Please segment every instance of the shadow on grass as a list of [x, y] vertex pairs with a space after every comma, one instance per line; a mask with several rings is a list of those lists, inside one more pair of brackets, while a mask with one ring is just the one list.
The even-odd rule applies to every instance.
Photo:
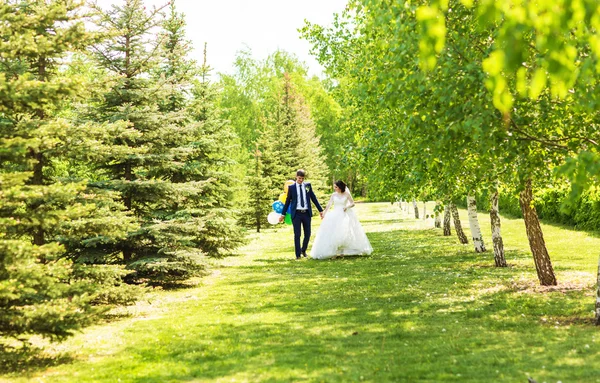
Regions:
[[30, 346], [18, 347], [2, 347], [0, 344], [0, 371], [9, 374], [17, 373], [22, 374], [29, 374], [55, 366], [72, 362], [73, 358], [67, 354], [53, 355], [47, 355], [44, 350], [39, 348]]

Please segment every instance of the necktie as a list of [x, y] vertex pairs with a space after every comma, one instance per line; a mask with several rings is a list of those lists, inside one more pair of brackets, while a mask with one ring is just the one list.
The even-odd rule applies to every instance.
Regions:
[[301, 208], [305, 208], [304, 193], [303, 184], [300, 184], [300, 188], [299, 186], [300, 192], [300, 198]]

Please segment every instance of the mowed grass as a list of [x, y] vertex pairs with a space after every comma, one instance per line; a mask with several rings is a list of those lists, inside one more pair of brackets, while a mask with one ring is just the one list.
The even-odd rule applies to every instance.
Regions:
[[[529, 376], [540, 382], [600, 382], [600, 353], [598, 329], [593, 324], [596, 270], [600, 237], [544, 224], [543, 228], [560, 286], [553, 288], [539, 287], [522, 220], [502, 219], [502, 229], [510, 268], [494, 268], [492, 252], [475, 254], [471, 245], [459, 245], [455, 235], [446, 238], [430, 221], [416, 220], [402, 213], [396, 205], [372, 203], [355, 207], [375, 250], [372, 255], [324, 261], [294, 260], [291, 226], [283, 226], [252, 236], [252, 242], [244, 250], [244, 255], [215, 262], [214, 273], [195, 288], [173, 292], [156, 292], [133, 309], [130, 317], [89, 329], [50, 351], [72, 360], [46, 369], [27, 368], [4, 376], [5, 382], [411, 382], [526, 382]], [[487, 246], [491, 247], [489, 217], [479, 214]], [[467, 214], [461, 211], [464, 226], [469, 236]], [[320, 219], [312, 221], [315, 233]]]

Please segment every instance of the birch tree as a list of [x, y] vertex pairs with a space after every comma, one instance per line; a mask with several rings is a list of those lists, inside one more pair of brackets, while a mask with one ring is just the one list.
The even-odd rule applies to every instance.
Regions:
[[468, 244], [468, 240], [462, 228], [462, 225], [460, 219], [458, 210], [455, 204], [451, 203], [449, 208], [451, 212], [453, 218], [454, 226], [457, 236], [461, 244]]
[[473, 242], [476, 253], [481, 253], [486, 251], [479, 223], [477, 212], [476, 200], [473, 196], [469, 195], [467, 198], [467, 206], [469, 222]]
[[504, 252], [504, 247], [502, 237], [500, 232], [501, 226], [500, 218], [499, 214], [498, 197], [498, 191], [494, 190], [490, 196], [490, 220], [491, 224], [492, 240], [494, 252], [494, 258], [496, 267], [507, 267]]
[[444, 206], [443, 228], [443, 235], [446, 236], [450, 236], [451, 234], [451, 213], [449, 205], [449, 203], [445, 203]]
[[[378, 121], [374, 129], [364, 128], [373, 138], [373, 145], [398, 154], [395, 166], [386, 167], [388, 177], [397, 168], [417, 169], [428, 175], [412, 178], [422, 187], [433, 179], [451, 191], [448, 195], [459, 195], [469, 189], [469, 184], [478, 180], [496, 181], [495, 177], [485, 175], [493, 165], [514, 164], [512, 172], [503, 172], [505, 182], [516, 180], [522, 186], [528, 174], [535, 173], [538, 180], [550, 176], [548, 163], [559, 164], [570, 149], [559, 142], [568, 138], [566, 125], [569, 118], [584, 118], [573, 113], [564, 113], [568, 105], [554, 102], [551, 94], [542, 94], [542, 99], [535, 101], [521, 99], [514, 103], [515, 114], [502, 114], [496, 107], [498, 95], [485, 85], [490, 73], [497, 69], [488, 58], [498, 32], [498, 25], [491, 23], [481, 28], [479, 15], [459, 2], [451, 2], [452, 12], [444, 12], [444, 18], [430, 17], [428, 1], [389, 5], [382, 1], [359, 1], [345, 13], [353, 23], [338, 22], [329, 30], [307, 26], [305, 35], [314, 42], [314, 49], [323, 63], [337, 76], [355, 77], [357, 84], [356, 96], [365, 104], [384, 105], [379, 115], [388, 117], [388, 123]], [[549, 120], [561, 126], [561, 131], [547, 139], [542, 136]], [[436, 32], [444, 38], [436, 40], [427, 34], [437, 26], [442, 27]], [[432, 49], [415, 61], [415, 53], [425, 46]], [[348, 64], [361, 65], [361, 71], [353, 71]], [[380, 126], [388, 126], [390, 131], [381, 130]], [[334, 42], [339, 46], [329, 51]], [[402, 182], [409, 182], [410, 177], [404, 177]], [[392, 143], [383, 145], [383, 138]], [[391, 18], [396, 23], [384, 23]], [[340, 41], [348, 41], [347, 45], [340, 45]], [[389, 68], [403, 68], [393, 72]]]

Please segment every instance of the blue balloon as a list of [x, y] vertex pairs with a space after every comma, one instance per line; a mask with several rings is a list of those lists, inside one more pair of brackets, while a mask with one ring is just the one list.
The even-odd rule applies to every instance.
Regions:
[[275, 201], [272, 205], [272, 207], [275, 212], [279, 214], [282, 214], [284, 206], [284, 204], [280, 201]]

